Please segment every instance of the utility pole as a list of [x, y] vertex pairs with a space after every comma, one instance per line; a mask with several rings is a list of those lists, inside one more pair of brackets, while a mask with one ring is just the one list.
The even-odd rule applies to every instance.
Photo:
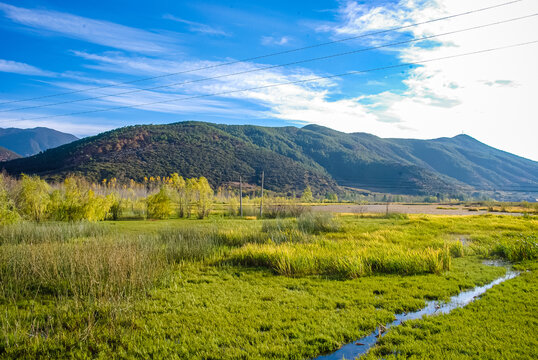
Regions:
[[261, 186], [261, 193], [260, 210], [260, 218], [262, 217], [263, 209], [263, 197], [264, 179], [264, 171], [262, 171]]
[[242, 179], [240, 175], [240, 197], [239, 195], [240, 199], [240, 217], [243, 217], [243, 213], [242, 198]]

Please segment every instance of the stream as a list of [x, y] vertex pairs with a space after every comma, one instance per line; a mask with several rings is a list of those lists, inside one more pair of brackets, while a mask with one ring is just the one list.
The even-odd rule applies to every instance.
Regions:
[[365, 354], [376, 344], [378, 339], [386, 334], [389, 329], [399, 325], [403, 322], [409, 320], [419, 319], [426, 315], [446, 314], [454, 309], [463, 307], [475, 300], [481, 295], [494, 286], [519, 275], [519, 272], [511, 270], [507, 263], [496, 261], [488, 261], [483, 263], [492, 266], [503, 266], [507, 268], [506, 274], [483, 286], [476, 287], [470, 290], [462, 292], [450, 298], [449, 302], [432, 301], [428, 301], [425, 307], [420, 310], [413, 312], [398, 314], [394, 315], [396, 319], [390, 323], [385, 325], [386, 330], [382, 331], [381, 336], [378, 329], [366, 336], [343, 346], [334, 352], [329, 354], [318, 356], [313, 360], [331, 360], [354, 359]]

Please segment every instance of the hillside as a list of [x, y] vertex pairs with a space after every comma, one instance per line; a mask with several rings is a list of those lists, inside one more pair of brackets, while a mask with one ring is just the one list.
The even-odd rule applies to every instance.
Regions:
[[7, 161], [15, 159], [22, 157], [21, 156], [12, 151], [0, 146], [0, 162]]
[[240, 175], [248, 183], [258, 183], [263, 169], [268, 180], [267, 188], [278, 191], [290, 191], [304, 188], [310, 183], [315, 189], [336, 190], [337, 185], [322, 167], [312, 162], [304, 163], [252, 144], [209, 124], [201, 123], [177, 123], [179, 124], [138, 126], [122, 128], [67, 144], [32, 157], [9, 162], [3, 165], [11, 174], [33, 173], [50, 178], [61, 177], [71, 173], [83, 175], [94, 181], [114, 177], [141, 180], [146, 176], [165, 176], [175, 171], [186, 177], [206, 176], [213, 186], [232, 181], [238, 181]]
[[30, 129], [8, 128], [0, 128], [0, 146], [4, 147], [22, 156], [30, 156], [51, 148], [57, 147], [79, 139], [73, 135], [42, 127], [37, 127]]
[[2, 164], [11, 174], [34, 173], [50, 178], [62, 177], [69, 173], [81, 174], [95, 181], [109, 177], [141, 179], [145, 176], [164, 176], [176, 171], [185, 176], [207, 176], [213, 186], [236, 180], [241, 176], [249, 183], [259, 183], [259, 174], [265, 170], [267, 188], [277, 191], [300, 191], [309, 185], [318, 192], [335, 191], [339, 185], [385, 192], [419, 194], [470, 192], [476, 189], [538, 189], [538, 163], [489, 147], [468, 136], [460, 136], [430, 140], [386, 139], [363, 133], [347, 134], [319, 126], [309, 125], [302, 128], [290, 127], [271, 128], [247, 125], [235, 126], [195, 122], [186, 122], [166, 125], [150, 125], [126, 127], [70, 143], [29, 158], [15, 160]]

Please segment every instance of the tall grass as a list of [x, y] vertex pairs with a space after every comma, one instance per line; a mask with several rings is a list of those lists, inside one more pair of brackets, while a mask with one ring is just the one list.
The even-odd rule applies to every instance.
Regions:
[[148, 287], [163, 269], [163, 260], [149, 247], [142, 242], [118, 239], [91, 238], [80, 242], [49, 242], [30, 244], [11, 244], [2, 246], [0, 254], [0, 296], [5, 299], [19, 299], [38, 296], [73, 297], [81, 299], [88, 298], [121, 298], [128, 297]]
[[159, 278], [172, 269], [174, 264], [206, 259], [218, 253], [218, 249], [224, 246], [239, 246], [248, 241], [261, 243], [268, 235], [244, 229], [237, 231], [220, 231], [215, 227], [194, 226], [171, 229], [162, 229], [157, 232], [132, 236], [112, 232], [105, 226], [87, 223], [22, 223], [1, 228], [0, 259], [0, 299], [21, 299], [38, 296], [71, 297], [79, 299], [117, 299], [130, 297], [153, 286]]
[[327, 232], [335, 232], [341, 230], [340, 224], [336, 220], [332, 214], [328, 213], [306, 213], [297, 218], [297, 226], [299, 230], [305, 233], [317, 234]]
[[263, 211], [263, 217], [271, 219], [280, 218], [298, 217], [304, 214], [308, 214], [311, 210], [309, 207], [298, 204], [289, 203], [287, 204], [279, 204], [275, 203], [264, 206]]
[[65, 242], [76, 238], [93, 237], [103, 237], [111, 232], [110, 227], [98, 223], [82, 222], [73, 222], [69, 223], [59, 222], [48, 222], [44, 223], [26, 222], [16, 224], [0, 226], [0, 245], [7, 244], [35, 244], [49, 242]]
[[347, 278], [355, 278], [376, 273], [401, 274], [437, 273], [450, 269], [450, 256], [448, 247], [438, 249], [430, 248], [412, 250], [401, 246], [380, 243], [377, 247], [365, 247], [353, 240], [345, 240], [337, 242], [323, 240], [312, 243], [301, 244], [285, 243], [279, 245], [267, 244], [249, 244], [232, 252], [229, 258], [232, 263], [249, 266], [258, 266], [270, 268], [279, 274], [290, 276], [319, 275], [339, 276]]
[[527, 260], [533, 260], [538, 259], [538, 237], [534, 235], [530, 235], [511, 241], [502, 241], [492, 247], [490, 254], [492, 256], [497, 256], [513, 262], [517, 262]]

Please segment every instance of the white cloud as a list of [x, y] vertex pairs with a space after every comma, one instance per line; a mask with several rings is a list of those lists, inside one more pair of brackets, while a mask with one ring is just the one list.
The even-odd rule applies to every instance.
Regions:
[[183, 19], [170, 14], [166, 14], [162, 16], [165, 19], [170, 20], [188, 25], [189, 31], [194, 32], [210, 35], [223, 36], [231, 36], [230, 34], [220, 29], [213, 27], [209, 25]]
[[291, 39], [287, 36], [278, 37], [266, 36], [262, 36], [261, 41], [262, 45], [268, 46], [271, 45], [276, 45], [280, 46], [285, 45], [289, 43]]
[[122, 25], [106, 21], [91, 19], [66, 13], [46, 10], [30, 9], [23, 8], [10, 5], [0, 2], [0, 9], [8, 19], [12, 21], [26, 26], [36, 30], [60, 35], [85, 41], [92, 43], [123, 50], [144, 53], [161, 53], [172, 50], [175, 45], [175, 41], [169, 37], [159, 34]]
[[[538, 148], [536, 144], [538, 104], [534, 98], [538, 91], [538, 72], [536, 68], [538, 44], [441, 61], [427, 63], [411, 71], [410, 76], [405, 82], [407, 89], [404, 93], [388, 90], [380, 94], [369, 96], [365, 112], [379, 119], [379, 127], [371, 130], [374, 134], [385, 137], [406, 137], [429, 138], [455, 135], [463, 131], [490, 145], [527, 157], [538, 160]], [[478, 0], [471, 2], [460, 0], [435, 0], [423, 2], [418, 6], [415, 0], [402, 0], [393, 5], [370, 7], [351, 1], [344, 3], [340, 9], [340, 23], [320, 25], [319, 30], [332, 32], [336, 36], [347, 36], [414, 23], [493, 5], [489, 0]], [[530, 41], [538, 40], [538, 21], [536, 17], [524, 20], [439, 38], [442, 46], [426, 48], [414, 45], [398, 49], [399, 58], [404, 62], [418, 61]], [[470, 15], [408, 29], [415, 38], [523, 16], [538, 12], [538, 1], [523, 1], [518, 3]], [[363, 131], [359, 122], [342, 121], [335, 127], [345, 131]], [[383, 122], [388, 118], [400, 121], [388, 127]]]
[[0, 59], [0, 72], [16, 73], [18, 74], [39, 76], [48, 77], [52, 77], [57, 75], [52, 72], [46, 71], [25, 63], [23, 63], [7, 60]]

